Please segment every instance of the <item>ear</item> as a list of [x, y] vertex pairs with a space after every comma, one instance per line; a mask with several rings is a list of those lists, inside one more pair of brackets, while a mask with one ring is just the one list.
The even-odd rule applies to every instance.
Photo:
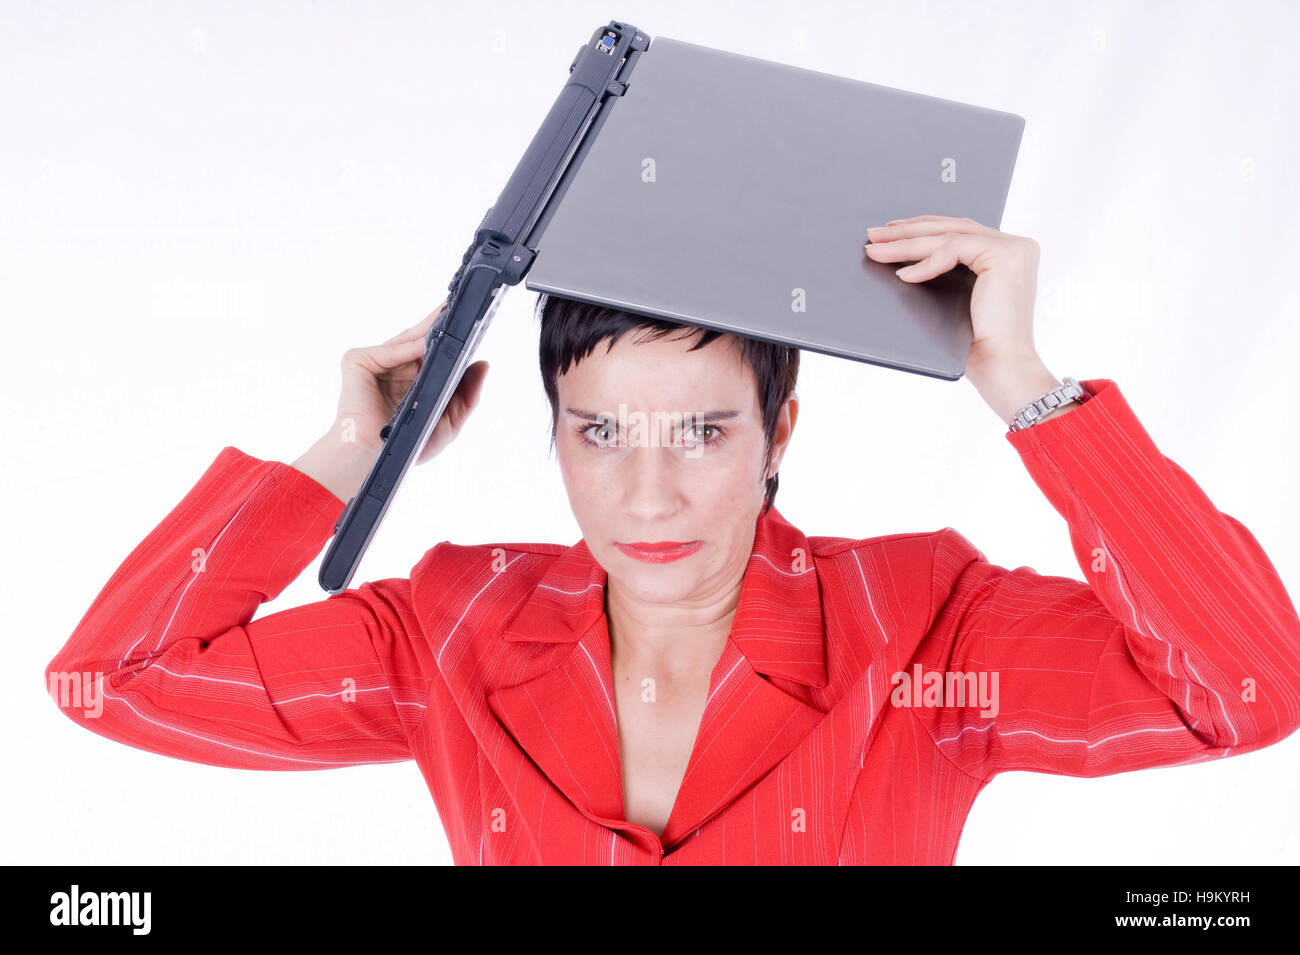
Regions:
[[766, 476], [770, 479], [779, 469], [781, 461], [791, 437], [797, 420], [799, 407], [797, 392], [792, 391], [779, 412], [773, 439], [772, 459]]

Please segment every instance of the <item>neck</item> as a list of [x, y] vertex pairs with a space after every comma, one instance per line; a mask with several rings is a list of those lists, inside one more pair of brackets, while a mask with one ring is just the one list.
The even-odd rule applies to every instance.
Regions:
[[606, 587], [605, 606], [610, 643], [611, 660], [616, 666], [627, 665], [662, 673], [671, 678], [685, 679], [709, 675], [720, 656], [730, 633], [741, 590], [741, 582], [699, 603], [682, 603], [669, 606], [645, 603], [627, 594], [611, 579]]

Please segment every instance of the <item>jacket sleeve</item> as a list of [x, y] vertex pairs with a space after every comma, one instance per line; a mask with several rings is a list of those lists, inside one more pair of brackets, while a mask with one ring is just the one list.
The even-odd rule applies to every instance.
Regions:
[[224, 448], [190, 492], [128, 556], [90, 606], [70, 638], [45, 669], [46, 688], [65, 715], [93, 732], [131, 746], [190, 761], [235, 768], [304, 770], [411, 759], [411, 739], [423, 715], [429, 685], [418, 655], [419, 628], [411, 607], [409, 580], [391, 579], [364, 584], [320, 601], [251, 620], [259, 605], [277, 596], [317, 556], [345, 505], [319, 483], [285, 463], [259, 460], [231, 447]]
[[984, 555], [950, 527], [935, 536], [935, 581], [952, 581], [949, 591], [933, 594], [934, 622], [915, 659], [925, 667], [960, 674], [973, 691], [982, 673], [995, 704], [913, 708], [946, 756], [974, 777], [987, 779], [1002, 771], [1025, 770], [1077, 776], [1099, 776], [1154, 766], [1202, 761], [1248, 752], [1282, 740], [1300, 726], [1300, 627], [1296, 610], [1268, 557], [1249, 530], [1215, 507], [1188, 474], [1159, 452], [1113, 381], [1097, 379], [1081, 382], [1093, 396], [1071, 412], [1006, 435], [1044, 495], [1067, 522], [1070, 542], [1087, 582], [990, 565]]

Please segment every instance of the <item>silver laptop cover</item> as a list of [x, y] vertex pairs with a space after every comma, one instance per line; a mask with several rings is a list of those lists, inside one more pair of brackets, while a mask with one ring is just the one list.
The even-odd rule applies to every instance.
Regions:
[[872, 262], [865, 256], [866, 229], [889, 220], [928, 213], [962, 216], [999, 228], [1024, 125], [1021, 116], [727, 52], [659, 36], [640, 57], [626, 90], [586, 149], [541, 235], [537, 255], [524, 279], [527, 288], [954, 381], [962, 375], [971, 340], [969, 304], [974, 275], [964, 265], [925, 283], [907, 284], [893, 274], [900, 264]]

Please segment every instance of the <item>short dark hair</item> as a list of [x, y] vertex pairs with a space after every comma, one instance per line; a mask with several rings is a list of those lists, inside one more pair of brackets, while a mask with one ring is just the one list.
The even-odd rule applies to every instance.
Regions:
[[[539, 360], [544, 389], [551, 407], [551, 446], [555, 443], [558, 414], [557, 378], [593, 351], [601, 341], [608, 339], [607, 351], [624, 332], [645, 329], [650, 339], [661, 339], [673, 332], [683, 332], [700, 338], [690, 350], [694, 351], [729, 333], [679, 323], [544, 293], [538, 297], [534, 316], [540, 320]], [[765, 470], [770, 463], [778, 417], [782, 406], [796, 386], [800, 353], [797, 347], [774, 344], [745, 336], [731, 335], [739, 345], [743, 359], [753, 372], [765, 433]], [[767, 481], [762, 514], [771, 507], [778, 487], [778, 475], [774, 474]]]

